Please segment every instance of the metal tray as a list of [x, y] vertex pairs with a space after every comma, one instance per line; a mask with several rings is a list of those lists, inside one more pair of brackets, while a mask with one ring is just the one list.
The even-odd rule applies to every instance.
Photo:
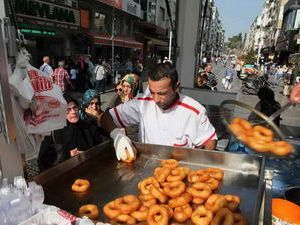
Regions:
[[[223, 152], [199, 150], [186, 148], [176, 148], [164, 146], [153, 145], [134, 143], [139, 151], [139, 157], [133, 165], [127, 165], [116, 160], [112, 144], [109, 142], [95, 147], [86, 152], [67, 161], [49, 170], [34, 178], [35, 181], [43, 185], [45, 193], [45, 203], [57, 206], [77, 216], [79, 207], [85, 204], [97, 204], [100, 210], [100, 221], [108, 222], [102, 211], [103, 206], [110, 201], [123, 195], [138, 193], [137, 184], [139, 181], [153, 174], [153, 170], [160, 165], [160, 160], [170, 158], [174, 158], [180, 161], [180, 164], [195, 169], [207, 167], [217, 167], [224, 170], [224, 180], [218, 193], [225, 194], [234, 194], [240, 196], [241, 200], [240, 211], [247, 219], [250, 225], [258, 224], [259, 213], [263, 194], [264, 159], [258, 156], [246, 155]], [[89, 190], [85, 193], [76, 193], [71, 191], [71, 186], [76, 178], [84, 178], [90, 180], [91, 186]]]

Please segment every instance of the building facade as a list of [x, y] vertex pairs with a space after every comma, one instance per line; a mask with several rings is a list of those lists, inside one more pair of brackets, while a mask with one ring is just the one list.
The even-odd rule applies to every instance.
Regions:
[[288, 63], [289, 57], [291, 55], [295, 53], [299, 53], [300, 51], [300, 36], [299, 32], [300, 28], [300, 3], [296, 0], [289, 0], [284, 6], [283, 15], [282, 28], [280, 32], [276, 46], [276, 50], [278, 57], [278, 61], [280, 64], [284, 64]]
[[73, 40], [76, 35], [80, 33], [83, 25], [81, 22], [82, 11], [79, 9], [77, 0], [56, 0], [49, 2], [50, 1], [30, 0], [15, 0], [13, 3], [14, 9], [6, 10], [12, 15], [13, 10], [15, 13], [16, 21], [19, 29], [27, 41], [27, 47], [33, 58], [33, 64], [37, 66], [42, 63], [42, 57], [45, 55], [49, 55], [55, 60], [66, 56], [70, 56], [76, 52], [80, 52], [81, 51], [80, 47]]
[[201, 9], [199, 23], [199, 43], [199, 47], [198, 47], [200, 54], [200, 58], [206, 57], [210, 59], [210, 58], [223, 55], [224, 53], [224, 39], [225, 31], [223, 27], [222, 22], [220, 18], [218, 10], [213, 0], [202, 0], [202, 4], [200, 8]]
[[8, 11], [15, 12], [18, 26], [27, 41], [27, 47], [31, 53], [33, 58], [33, 64], [37, 66], [41, 64], [41, 60], [44, 55], [49, 55], [55, 61], [66, 57], [70, 57], [74, 60], [80, 55], [90, 55], [94, 58], [112, 59], [112, 55], [122, 61], [128, 58], [132, 60], [137, 59], [143, 60], [147, 58], [162, 58], [168, 53], [168, 39], [171, 29], [171, 21], [174, 29], [176, 18], [176, 0], [169, 0], [169, 11], [165, 0], [55, 0], [51, 1], [41, 0], [14, 0], [14, 9]]

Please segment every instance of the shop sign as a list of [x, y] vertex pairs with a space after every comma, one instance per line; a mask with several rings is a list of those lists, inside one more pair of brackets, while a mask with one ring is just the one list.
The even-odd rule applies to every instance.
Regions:
[[122, 10], [122, 0], [98, 0], [98, 1], [108, 5], [112, 6], [121, 10]]
[[49, 31], [40, 29], [21, 28], [23, 29], [20, 29], [21, 33], [26, 34], [44, 35], [47, 36], [54, 36], [57, 34], [53, 31]]
[[122, 5], [122, 10], [130, 14], [138, 17], [142, 19], [143, 18], [142, 16], [141, 5], [138, 4], [132, 0], [123, 0]]
[[15, 11], [18, 16], [18, 17], [27, 18], [31, 18], [37, 20], [47, 21], [57, 23], [70, 25], [75, 26], [80, 26], [80, 14], [79, 10], [74, 9], [62, 6], [60, 6], [45, 2], [37, 0], [15, 0], [14, 5], [15, 3]]

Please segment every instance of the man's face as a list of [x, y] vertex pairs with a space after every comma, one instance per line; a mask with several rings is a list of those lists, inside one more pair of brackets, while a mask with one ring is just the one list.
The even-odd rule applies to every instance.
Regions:
[[179, 83], [178, 82], [175, 88], [173, 88], [171, 83], [171, 79], [166, 77], [158, 81], [154, 81], [148, 78], [149, 89], [154, 101], [157, 105], [160, 108], [164, 110], [169, 108], [174, 102], [175, 101], [177, 96]]
[[207, 70], [205, 71], [210, 73], [212, 70], [212, 66], [211, 65], [207, 65], [205, 70]]

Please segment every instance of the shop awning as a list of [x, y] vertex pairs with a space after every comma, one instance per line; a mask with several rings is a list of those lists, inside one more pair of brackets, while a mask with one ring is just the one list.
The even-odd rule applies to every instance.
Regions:
[[148, 45], [154, 45], [163, 46], [167, 47], [169, 45], [167, 41], [160, 40], [160, 39], [147, 36], [144, 36], [145, 38], [149, 40], [148, 43]]
[[112, 45], [112, 41], [114, 41], [114, 45], [116, 46], [128, 48], [143, 48], [143, 43], [137, 41], [133, 39], [128, 37], [124, 37], [116, 36], [112, 39], [113, 38], [109, 35], [105, 34], [99, 34], [97, 35], [92, 35], [94, 44], [111, 45]]

